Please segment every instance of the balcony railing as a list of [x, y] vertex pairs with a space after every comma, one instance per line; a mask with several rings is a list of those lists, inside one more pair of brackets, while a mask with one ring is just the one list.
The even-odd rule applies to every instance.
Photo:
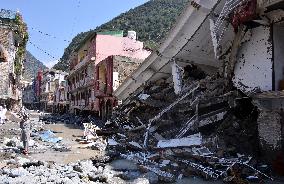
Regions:
[[86, 77], [86, 78], [79, 81], [78, 82], [71, 85], [71, 89], [70, 89], [71, 91], [75, 90], [79, 88], [86, 87], [92, 85], [96, 84], [95, 83], [95, 80], [94, 79], [90, 77]]
[[91, 103], [91, 98], [88, 99], [90, 100], [83, 100], [85, 99], [75, 101], [71, 101], [71, 106], [76, 107], [82, 109], [87, 109], [91, 107], [92, 101]]
[[71, 75], [77, 71], [79, 69], [87, 64], [90, 60], [90, 56], [88, 54], [87, 57], [86, 55], [82, 61], [81, 61], [74, 67], [73, 68], [69, 73], [69, 75]]

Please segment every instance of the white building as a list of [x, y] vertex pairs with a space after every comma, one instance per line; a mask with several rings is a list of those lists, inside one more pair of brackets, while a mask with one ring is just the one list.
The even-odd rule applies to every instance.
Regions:
[[[54, 100], [54, 104], [53, 108], [54, 112], [61, 113], [67, 113], [69, 110], [69, 104], [70, 104], [69, 100], [68, 89], [68, 85], [67, 80], [61, 80], [61, 83], [59, 79], [56, 79], [55, 81], [55, 85]], [[67, 78], [67, 75], [64, 77]]]
[[28, 82], [30, 83], [26, 84], [22, 92], [22, 102], [24, 106], [30, 109], [34, 108], [33, 107], [33, 105], [35, 101], [35, 96], [34, 83], [32, 82]]
[[54, 103], [54, 96], [56, 89], [56, 82], [57, 80], [59, 84], [60, 83], [63, 81], [65, 81], [65, 77], [67, 74], [68, 73], [64, 72], [58, 70], [48, 69], [43, 72], [43, 77], [41, 83], [41, 93], [40, 97], [41, 109], [50, 112], [52, 112], [52, 108]]

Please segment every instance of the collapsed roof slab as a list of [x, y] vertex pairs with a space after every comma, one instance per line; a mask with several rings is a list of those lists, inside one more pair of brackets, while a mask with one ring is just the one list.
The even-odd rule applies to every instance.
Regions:
[[[170, 68], [174, 58], [182, 62], [188, 63], [189, 62], [212, 65], [218, 67], [218, 62], [214, 60], [213, 51], [213, 45], [208, 44], [209, 40], [211, 40], [209, 30], [209, 16], [213, 11], [221, 0], [195, 0], [188, 6], [173, 29], [170, 32], [167, 38], [160, 47], [157, 52], [153, 52], [141, 65], [113, 94], [120, 100], [124, 100], [140, 86], [154, 77], [156, 79], [169, 75]], [[185, 50], [192, 48], [193, 52], [189, 53]], [[199, 47], [197, 47], [199, 43], [204, 43]]]

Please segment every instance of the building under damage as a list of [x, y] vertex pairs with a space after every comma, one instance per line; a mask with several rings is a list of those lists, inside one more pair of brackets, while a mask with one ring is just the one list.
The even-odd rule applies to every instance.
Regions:
[[41, 76], [36, 77], [41, 80], [38, 82], [40, 86], [39, 100], [40, 102], [40, 109], [41, 109], [47, 112], [52, 112], [56, 111], [53, 109], [58, 107], [59, 98], [58, 100], [58, 88], [61, 88], [60, 84], [64, 82], [66, 82], [65, 78], [68, 74], [59, 70], [48, 69], [43, 71], [42, 74], [40, 71], [38, 75], [39, 75], [43, 75]]
[[22, 103], [26, 108], [31, 109], [35, 109], [35, 81], [33, 78], [32, 82], [29, 82], [27, 81], [22, 92]]
[[[284, 85], [283, 41], [284, 27], [284, 1], [280, 0], [195, 0], [190, 2], [176, 24], [158, 50], [154, 52], [136, 69], [114, 93], [119, 100], [123, 100], [123, 104], [119, 110], [115, 120], [122, 127], [131, 128], [128, 133], [132, 140], [144, 144], [144, 147], [162, 145], [163, 140], [166, 145], [173, 143], [182, 144], [181, 140], [190, 135], [200, 132], [207, 137], [207, 147], [214, 147], [212, 142], [219, 141], [215, 148], [216, 153], [223, 155], [227, 152], [239, 152], [251, 154], [267, 159], [271, 163], [283, 163], [284, 127], [283, 95]], [[134, 132], [144, 130], [143, 139]], [[126, 114], [127, 119], [121, 115]], [[171, 139], [172, 143], [165, 141]]]
[[26, 43], [28, 38], [27, 28], [20, 14], [9, 10], [0, 9], [0, 66], [1, 70], [0, 75], [0, 101], [1, 105], [6, 105], [10, 108], [14, 108], [21, 103], [21, 93], [22, 87], [21, 82], [23, 65], [22, 63], [24, 58], [25, 52]]
[[70, 111], [76, 114], [83, 113], [96, 114], [105, 119], [111, 115], [112, 109], [117, 102], [113, 95], [113, 91], [144, 59], [150, 55], [150, 51], [145, 50], [143, 47], [143, 42], [136, 40], [136, 32], [130, 30], [125, 38], [122, 31], [111, 31], [109, 32], [100, 32], [90, 33], [73, 52], [70, 57], [70, 72], [68, 78], [68, 88], [70, 96]]

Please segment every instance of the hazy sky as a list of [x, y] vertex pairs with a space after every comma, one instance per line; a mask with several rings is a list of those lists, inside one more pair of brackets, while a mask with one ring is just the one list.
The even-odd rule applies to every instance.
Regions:
[[[50, 67], [50, 66], [54, 64], [56, 59], [59, 59], [63, 54], [64, 50], [68, 45], [70, 40], [78, 33], [90, 30], [110, 20], [118, 15], [144, 3], [149, 0], [1, 0], [0, 8], [18, 11], [17, 10], [21, 12], [25, 21], [28, 25], [30, 38], [27, 49], [38, 59]], [[49, 53], [52, 57], [45, 53], [44, 52]], [[45, 34], [51, 35], [49, 37]]]

